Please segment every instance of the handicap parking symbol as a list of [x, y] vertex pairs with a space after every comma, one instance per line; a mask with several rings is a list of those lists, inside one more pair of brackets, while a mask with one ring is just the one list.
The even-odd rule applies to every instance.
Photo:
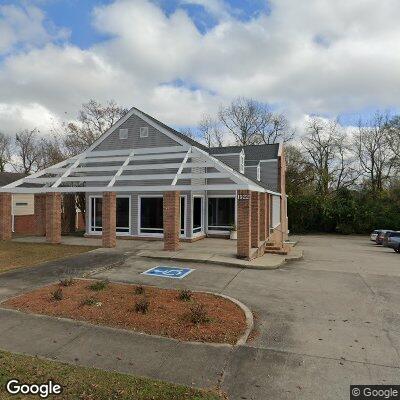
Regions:
[[177, 279], [181, 279], [185, 277], [191, 273], [195, 269], [177, 267], [171, 266], [157, 266], [155, 267], [150, 269], [142, 273], [142, 274], [147, 275], [168, 278]]

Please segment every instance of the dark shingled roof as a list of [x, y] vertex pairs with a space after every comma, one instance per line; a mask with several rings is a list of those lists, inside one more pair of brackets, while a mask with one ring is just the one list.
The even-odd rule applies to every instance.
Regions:
[[27, 176], [26, 174], [22, 173], [5, 172], [1, 172], [0, 175], [0, 187], [7, 185], [18, 180]]
[[247, 146], [237, 146], [217, 147], [209, 149], [209, 153], [213, 155], [216, 154], [221, 154], [240, 153], [244, 149], [246, 160], [261, 160], [278, 159], [279, 143], [274, 144], [249, 145]]
[[[208, 148], [197, 141], [183, 134], [163, 123], [155, 118], [136, 108], [135, 109], [154, 122], [191, 145], [199, 148], [207, 152], [211, 155], [235, 153], [240, 153], [244, 149], [246, 160], [245, 159], [246, 165], [251, 165], [255, 160], [257, 165], [260, 160], [278, 159], [279, 143], [273, 144], [254, 145], [244, 146], [232, 146]], [[276, 191], [276, 188], [273, 188], [262, 182], [256, 180], [247, 174], [241, 174], [256, 184], [269, 190]], [[219, 161], [224, 162], [220, 158]]]

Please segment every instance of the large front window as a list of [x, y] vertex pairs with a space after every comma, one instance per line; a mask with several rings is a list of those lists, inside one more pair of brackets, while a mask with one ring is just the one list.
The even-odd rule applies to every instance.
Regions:
[[235, 197], [228, 197], [226, 198], [208, 198], [208, 231], [229, 231], [235, 223]]
[[[116, 201], [116, 232], [120, 234], [130, 234], [130, 196], [117, 196]], [[99, 196], [91, 196], [89, 209], [90, 213], [90, 233], [102, 233], [102, 203], [103, 199]]]
[[193, 232], [194, 234], [203, 232], [203, 197], [194, 197], [193, 200]]
[[90, 231], [93, 233], [102, 232], [102, 198], [100, 197], [90, 197]]
[[140, 233], [148, 235], [158, 235], [163, 234], [163, 197], [140, 197]]
[[128, 196], [121, 197], [116, 197], [116, 232], [121, 233], [130, 234], [130, 197]]

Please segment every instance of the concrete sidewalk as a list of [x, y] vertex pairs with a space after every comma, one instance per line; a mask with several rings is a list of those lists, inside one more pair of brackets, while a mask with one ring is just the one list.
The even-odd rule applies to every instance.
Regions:
[[219, 243], [209, 243], [207, 248], [198, 248], [184, 247], [180, 250], [175, 252], [158, 250], [141, 250], [137, 252], [137, 256], [153, 259], [160, 259], [186, 262], [203, 263], [248, 269], [269, 270], [277, 269], [288, 261], [293, 260], [299, 260], [303, 258], [303, 253], [301, 249], [294, 247], [288, 255], [268, 254], [249, 261], [236, 258], [237, 254], [225, 251], [219, 247]]
[[[148, 258], [188, 262], [197, 262], [250, 269], [263, 269], [268, 270], [277, 269], [288, 261], [293, 260], [298, 260], [303, 257], [303, 253], [301, 249], [294, 246], [288, 255], [268, 254], [250, 261], [243, 260], [236, 258], [236, 241], [227, 239], [213, 238], [207, 238], [192, 243], [182, 242], [180, 250], [175, 252], [163, 251], [163, 241], [152, 241], [128, 240], [118, 239], [117, 244], [116, 251], [123, 251], [128, 252], [132, 255]], [[86, 238], [71, 236], [62, 236], [62, 244], [76, 245], [102, 246], [101, 239]], [[12, 240], [21, 242], [42, 243], [46, 239], [42, 237], [20, 237]]]
[[0, 301], [6, 298], [34, 288], [48, 284], [69, 276], [76, 277], [82, 277], [87, 274], [113, 267], [122, 264], [128, 258], [127, 254], [121, 251], [111, 251], [103, 249], [97, 249], [92, 251], [63, 259], [50, 261], [37, 266], [27, 267], [23, 267], [5, 272], [0, 274]]
[[[398, 254], [370, 243], [368, 238], [330, 235], [310, 236], [300, 238], [305, 251], [305, 259], [270, 271], [220, 266], [208, 263], [170, 262], [164, 264], [190, 267], [196, 269], [182, 281], [142, 275], [143, 271], [157, 265], [158, 261], [143, 257], [136, 257], [134, 252], [118, 250], [108, 251], [99, 250], [75, 257], [67, 262], [79, 277], [100, 266], [94, 278], [179, 289], [202, 290], [225, 294], [238, 299], [255, 312], [257, 333], [252, 341], [246, 345], [234, 347], [186, 343], [72, 321], [31, 315], [0, 309], [0, 349], [39, 355], [69, 362], [191, 385], [206, 387], [217, 386], [227, 393], [230, 400], [301, 399], [349, 399], [349, 384], [381, 384], [398, 383], [400, 374], [400, 267]], [[66, 260], [45, 265], [0, 274], [0, 287], [10, 295], [57, 280]], [[106, 260], [118, 263], [115, 268], [108, 269]]]

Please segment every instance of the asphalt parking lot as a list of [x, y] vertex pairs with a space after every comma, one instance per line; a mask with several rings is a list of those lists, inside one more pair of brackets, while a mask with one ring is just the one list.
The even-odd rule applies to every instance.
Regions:
[[[77, 276], [97, 268], [106, 268], [93, 276], [117, 281], [147, 284], [180, 289], [185, 288], [222, 293], [238, 299], [254, 311], [256, 326], [254, 338], [245, 345], [232, 348], [202, 344], [192, 344], [96, 326], [89, 326], [76, 321], [63, 321], [52, 318], [24, 314], [0, 309], [0, 348], [21, 353], [36, 354], [61, 361], [76, 363], [200, 387], [217, 387], [226, 392], [231, 400], [300, 399], [349, 399], [349, 384], [400, 384], [400, 255], [389, 249], [374, 245], [368, 237], [323, 235], [299, 237], [299, 245], [304, 249], [304, 260], [292, 262], [277, 270], [253, 270], [196, 263], [174, 263], [141, 258], [124, 250], [116, 251], [100, 250], [36, 267], [12, 271], [0, 275], [0, 300], [58, 279], [66, 267]], [[189, 267], [196, 270], [180, 280], [163, 278], [140, 274], [153, 267], [164, 264]], [[102, 357], [96, 356], [101, 348]]]
[[304, 251], [304, 259], [273, 271], [246, 270], [212, 265], [173, 263], [188, 266], [197, 270], [181, 281], [146, 276], [137, 274], [158, 263], [131, 258], [123, 265], [98, 275], [115, 280], [139, 282], [167, 287], [186, 287], [223, 293], [238, 299], [250, 307], [256, 315], [257, 335], [253, 341], [235, 351], [226, 366], [222, 388], [227, 391], [231, 399], [283, 399], [295, 397], [301, 399], [349, 399], [349, 384], [388, 383], [400, 383], [400, 256], [390, 249], [375, 245], [365, 236], [308, 235], [298, 238]]

